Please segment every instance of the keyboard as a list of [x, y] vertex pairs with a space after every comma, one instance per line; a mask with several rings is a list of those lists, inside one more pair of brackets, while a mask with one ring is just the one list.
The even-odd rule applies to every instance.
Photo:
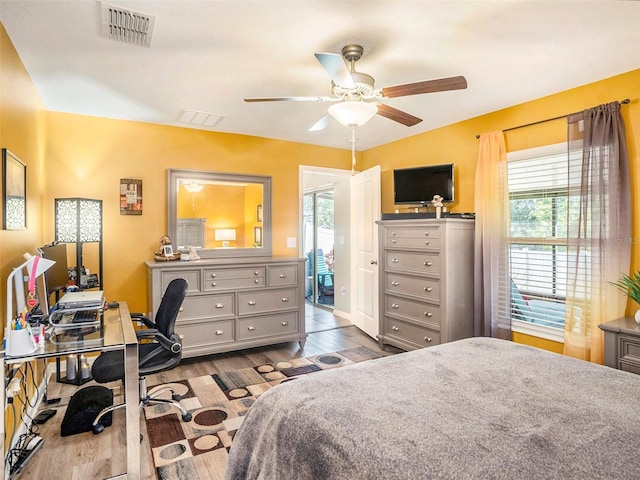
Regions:
[[82, 310], [74, 312], [72, 322], [70, 323], [84, 323], [93, 322], [97, 320], [98, 310]]

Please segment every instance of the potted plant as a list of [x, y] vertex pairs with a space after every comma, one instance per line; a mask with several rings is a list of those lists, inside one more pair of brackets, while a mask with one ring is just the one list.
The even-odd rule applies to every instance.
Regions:
[[[611, 284], [624, 293], [635, 302], [640, 305], [640, 271], [639, 271], [632, 274], [631, 276], [624, 274], [620, 280], [616, 282], [610, 282]], [[635, 316], [636, 323], [640, 324], [640, 309], [636, 311]]]

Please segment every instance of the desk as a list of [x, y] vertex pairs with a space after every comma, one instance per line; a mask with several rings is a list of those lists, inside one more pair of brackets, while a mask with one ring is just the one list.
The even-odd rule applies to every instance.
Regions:
[[[78, 354], [116, 350], [123, 350], [125, 359], [125, 374], [124, 388], [126, 407], [126, 426], [127, 472], [110, 478], [127, 478], [131, 480], [140, 480], [140, 424], [138, 374], [138, 344], [128, 308], [126, 302], [119, 302], [119, 309], [105, 310], [104, 315], [105, 336], [101, 346], [92, 341], [90, 346], [77, 345], [69, 348], [60, 348], [48, 340], [44, 348], [26, 356], [7, 356], [4, 350], [0, 351], [3, 361], [0, 377], [3, 385], [5, 381], [5, 365], [10, 364], [20, 363], [33, 360], [55, 358], [72, 354]], [[0, 443], [3, 453], [5, 449], [4, 441], [6, 392], [3, 387], [0, 394], [2, 407], [0, 415]], [[8, 466], [4, 464], [4, 453], [1, 460], [0, 480], [9, 478]]]

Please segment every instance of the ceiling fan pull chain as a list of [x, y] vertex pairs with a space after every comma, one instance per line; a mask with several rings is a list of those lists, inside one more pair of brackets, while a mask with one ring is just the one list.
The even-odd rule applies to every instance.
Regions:
[[356, 158], [355, 151], [355, 145], [356, 141], [355, 132], [355, 125], [351, 125], [352, 139], [351, 137], [352, 149], [352, 177], [355, 173]]

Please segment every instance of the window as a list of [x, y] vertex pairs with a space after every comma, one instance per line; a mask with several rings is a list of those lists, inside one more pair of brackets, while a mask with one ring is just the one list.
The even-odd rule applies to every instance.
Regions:
[[570, 204], [575, 202], [577, 197], [571, 197], [569, 187], [566, 143], [508, 153], [508, 181], [510, 213], [508, 247], [508, 273], [510, 278], [504, 283], [510, 287], [512, 330], [557, 341], [563, 341], [567, 274], [567, 221]]

